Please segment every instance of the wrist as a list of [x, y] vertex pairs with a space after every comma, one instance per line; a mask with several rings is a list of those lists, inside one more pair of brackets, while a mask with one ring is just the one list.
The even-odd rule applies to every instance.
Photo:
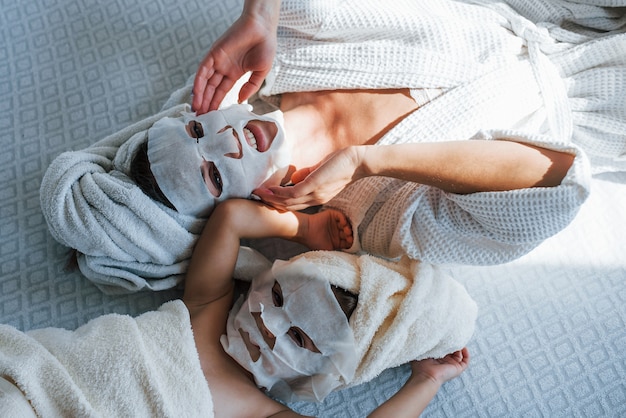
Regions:
[[355, 168], [353, 181], [355, 181], [367, 177], [377, 175], [376, 153], [371, 145], [360, 145], [352, 147], [354, 151], [353, 159]]
[[246, 1], [243, 8], [242, 17], [246, 17], [263, 22], [265, 27], [271, 30], [277, 26], [278, 22], [281, 0], [259, 0], [253, 1]]
[[426, 373], [422, 372], [412, 372], [412, 373], [407, 381], [406, 385], [411, 385], [418, 386], [421, 388], [427, 388], [431, 391], [435, 393], [439, 390], [443, 383], [434, 377]]

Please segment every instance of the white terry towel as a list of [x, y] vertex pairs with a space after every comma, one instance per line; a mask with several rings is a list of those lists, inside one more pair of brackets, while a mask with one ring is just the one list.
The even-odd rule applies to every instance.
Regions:
[[7, 325], [0, 325], [0, 374], [11, 378], [30, 402], [39, 417], [172, 417], [213, 416], [213, 404], [208, 385], [202, 371], [192, 332], [188, 311], [182, 301], [177, 300], [163, 304], [159, 309], [134, 318], [124, 315], [110, 314], [95, 319], [74, 331], [52, 328], [21, 332]]
[[[477, 305], [462, 285], [438, 267], [434, 265], [404, 258], [397, 262], [392, 262], [370, 255], [355, 255], [337, 251], [310, 251], [294, 257], [290, 260], [303, 259], [315, 265], [317, 271], [332, 284], [358, 294], [358, 304], [350, 319], [350, 325], [354, 333], [357, 349], [357, 367], [354, 379], [338, 388], [350, 387], [371, 380], [386, 369], [398, 366], [413, 360], [428, 358], [440, 358], [464, 347], [469, 341], [474, 331], [477, 314]], [[253, 250], [243, 247], [239, 254], [235, 277], [250, 281], [258, 272], [268, 268], [269, 262]]]
[[350, 321], [357, 344], [358, 364], [354, 380], [348, 383], [346, 387], [369, 381], [386, 369], [424, 358], [440, 358], [465, 346], [473, 335], [478, 307], [463, 286], [434, 265], [404, 258], [394, 263], [369, 255], [357, 256], [341, 252], [315, 251], [296, 256], [314, 262], [331, 283], [358, 294], [359, 301]]
[[128, 175], [134, 150], [146, 140], [146, 133], [155, 121], [167, 116], [176, 116], [190, 108], [184, 102], [188, 94], [188, 89], [182, 89], [172, 95], [167, 109], [113, 134], [82, 150], [65, 152], [57, 157], [47, 169], [40, 188], [41, 207], [50, 231], [54, 238], [65, 246], [79, 250], [78, 261], [82, 273], [106, 293], [127, 293], [145, 289], [160, 290], [174, 287], [182, 280], [194, 244], [203, 227], [203, 220], [181, 215], [145, 195], [132, 181]]

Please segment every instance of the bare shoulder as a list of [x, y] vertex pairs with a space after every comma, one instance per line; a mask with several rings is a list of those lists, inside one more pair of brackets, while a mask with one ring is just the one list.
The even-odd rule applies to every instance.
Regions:
[[258, 388], [249, 374], [222, 350], [217, 357], [218, 361], [206, 377], [213, 399], [215, 417], [250, 418], [278, 417], [282, 418], [295, 417], [303, 417], [284, 405], [267, 396], [264, 391]]

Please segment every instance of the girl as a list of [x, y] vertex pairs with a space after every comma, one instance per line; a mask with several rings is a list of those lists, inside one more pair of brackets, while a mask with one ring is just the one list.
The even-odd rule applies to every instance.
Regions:
[[[398, 393], [374, 412], [371, 416], [418, 416], [435, 394], [442, 383], [462, 373], [468, 367], [469, 355], [464, 347], [473, 331], [477, 308], [463, 288], [447, 276], [436, 273], [435, 267], [408, 263], [406, 269], [372, 258], [361, 259], [334, 251], [313, 252], [290, 260], [264, 266], [260, 275], [257, 262], [249, 270], [256, 273], [247, 296], [231, 309], [235, 295], [233, 278], [242, 237], [253, 239], [271, 236], [291, 239], [317, 249], [344, 248], [351, 244], [351, 227], [340, 212], [326, 211], [313, 215], [278, 211], [253, 201], [234, 199], [218, 205], [200, 236], [187, 274], [182, 301], [172, 301], [135, 319], [119, 315], [105, 315], [72, 332], [60, 329], [33, 330], [25, 334], [7, 325], [0, 328], [0, 380], [7, 388], [0, 404], [6, 408], [22, 405], [41, 416], [202, 416], [239, 417], [300, 416], [278, 401], [320, 400], [331, 391], [368, 380], [385, 369], [413, 360], [411, 377]], [[390, 288], [368, 290], [372, 283], [380, 283], [380, 273], [385, 275]], [[372, 313], [384, 310], [387, 314], [378, 318]], [[341, 290], [333, 280], [351, 291]], [[405, 312], [400, 305], [409, 304]]]

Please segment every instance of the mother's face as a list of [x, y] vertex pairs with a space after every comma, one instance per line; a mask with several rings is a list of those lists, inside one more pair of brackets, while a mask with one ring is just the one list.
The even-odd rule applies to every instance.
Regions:
[[246, 198], [271, 175], [289, 164], [290, 150], [286, 141], [279, 114], [257, 115], [251, 112], [249, 105], [241, 104], [197, 116], [192, 113], [185, 113], [179, 118], [164, 118], [156, 122], [148, 131], [148, 157], [153, 174], [162, 192], [180, 213], [196, 216], [207, 216], [217, 202], [236, 197]]

